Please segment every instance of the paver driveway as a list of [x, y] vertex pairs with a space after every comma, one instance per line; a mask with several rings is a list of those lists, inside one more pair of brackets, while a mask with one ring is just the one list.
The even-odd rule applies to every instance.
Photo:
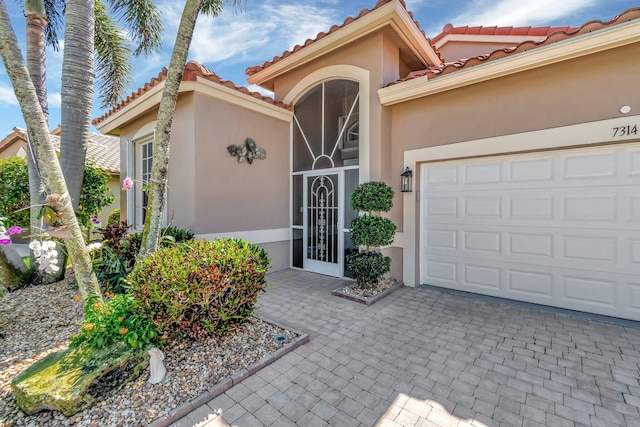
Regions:
[[329, 294], [341, 284], [340, 280], [303, 272], [288, 270], [271, 274], [268, 279], [276, 286], [261, 297], [259, 314], [308, 333], [310, 341], [172, 425], [177, 426], [291, 426], [523, 426], [589, 426], [640, 425], [640, 330], [419, 288], [402, 288], [369, 308]]

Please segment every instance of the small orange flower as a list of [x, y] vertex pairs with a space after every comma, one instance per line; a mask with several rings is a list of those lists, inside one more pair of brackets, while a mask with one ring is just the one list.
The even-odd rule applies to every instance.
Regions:
[[125, 334], [129, 331], [128, 328], [122, 328], [120, 331], [120, 333], [124, 335]]
[[103, 307], [103, 303], [99, 302], [96, 302], [93, 307], [95, 309], [93, 310], [98, 310]]
[[124, 317], [119, 317], [118, 320], [119, 322], [123, 322], [124, 321]]
[[82, 300], [82, 296], [80, 295], [76, 295], [74, 298], [76, 302], [78, 302]]
[[84, 330], [89, 331], [93, 329], [94, 329], [95, 325], [91, 323], [88, 323], [83, 326], [83, 328]]
[[107, 296], [111, 299], [113, 299], [115, 297], [115, 293], [111, 292], [106, 294], [108, 295]]

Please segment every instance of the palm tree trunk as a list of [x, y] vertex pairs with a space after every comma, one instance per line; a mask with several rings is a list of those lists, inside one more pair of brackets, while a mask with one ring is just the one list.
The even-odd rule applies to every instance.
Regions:
[[[36, 91], [40, 105], [46, 120], [48, 123], [48, 107], [46, 83], [46, 55], [45, 32], [48, 22], [43, 0], [26, 0], [25, 4], [26, 26], [26, 47], [27, 67]], [[41, 206], [44, 202], [41, 180], [38, 172], [30, 142], [33, 138], [31, 130], [27, 128], [28, 139], [27, 144], [30, 199], [30, 234], [37, 235], [40, 231], [40, 218]], [[50, 277], [44, 277], [44, 273], [40, 274], [43, 281], [56, 281], [63, 277], [65, 272], [64, 262], [61, 262], [59, 271]], [[31, 253], [31, 268], [37, 271], [37, 265], [32, 250]]]
[[61, 101], [63, 106], [61, 114], [60, 153], [60, 163], [69, 191], [72, 202], [73, 209], [77, 211], [82, 186], [86, 156], [87, 144], [89, 137], [93, 100], [94, 68], [94, 0], [68, 0], [66, 4], [65, 23], [65, 42], [62, 71]]
[[72, 237], [66, 242], [73, 264], [81, 294], [85, 298], [93, 295], [102, 298], [99, 286], [92, 269], [91, 257], [85, 245], [81, 230], [74, 212], [66, 185], [48, 130], [48, 126], [37, 96], [35, 89], [23, 60], [16, 37], [10, 22], [4, 0], [0, 0], [0, 55], [13, 86], [15, 94], [19, 102], [26, 125], [32, 131], [33, 137], [31, 142], [36, 164], [39, 170], [46, 193], [59, 199], [56, 204], [60, 207], [61, 221], [64, 226], [69, 228]]
[[[62, 107], [61, 114], [60, 150], [60, 164], [68, 188], [73, 210], [77, 211], [81, 194], [89, 135], [93, 101], [94, 67], [94, 31], [95, 27], [94, 0], [68, 0], [66, 4], [65, 21], [65, 44], [63, 56], [61, 96]], [[66, 255], [61, 253], [60, 260], [61, 272], [66, 261]], [[68, 242], [66, 242], [67, 253], [71, 253]]]
[[141, 255], [143, 256], [156, 250], [159, 239], [166, 194], [167, 177], [170, 147], [171, 127], [179, 89], [181, 83], [187, 56], [193, 35], [194, 28], [203, 2], [202, 0], [187, 0], [182, 15], [166, 78], [158, 113], [155, 131], [153, 161], [151, 176], [147, 215], [145, 219], [145, 223], [141, 248]]

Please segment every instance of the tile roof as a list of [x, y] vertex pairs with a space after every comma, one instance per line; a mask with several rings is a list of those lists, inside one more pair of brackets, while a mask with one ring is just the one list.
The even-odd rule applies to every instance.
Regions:
[[514, 47], [499, 49], [487, 54], [443, 64], [439, 66], [433, 66], [426, 69], [411, 72], [403, 79], [387, 84], [389, 86], [425, 76], [431, 79], [449, 74], [459, 70], [469, 68], [516, 54], [521, 53], [586, 34], [629, 21], [640, 19], [640, 8], [632, 8], [618, 15], [611, 20], [606, 22], [598, 20], [590, 21], [579, 27], [554, 32], [541, 41], [527, 41], [520, 43]]
[[554, 27], [549, 26], [543, 27], [518, 27], [508, 26], [504, 27], [492, 26], [479, 26], [469, 27], [471, 26], [455, 27], [451, 23], [444, 25], [442, 32], [431, 39], [431, 43], [434, 45], [448, 35], [484, 35], [507, 36], [525, 36], [538, 37], [547, 36], [555, 32], [561, 31], [568, 32], [576, 30], [577, 27], [564, 26]]
[[[362, 9], [356, 17], [347, 17], [340, 26], [339, 24], [334, 25], [326, 32], [319, 32], [314, 39], [307, 39], [303, 45], [297, 45], [290, 50], [284, 52], [282, 55], [274, 57], [271, 61], [267, 61], [260, 65], [248, 67], [245, 72], [249, 77], [294, 54], [317, 41], [341, 29], [362, 17], [380, 8], [393, 0], [379, 0], [372, 9]], [[425, 35], [424, 30], [420, 30], [420, 26], [418, 21], [414, 21], [417, 28]], [[404, 0], [399, 0], [401, 5], [406, 9], [406, 4]], [[413, 15], [412, 12], [408, 11], [409, 16], [413, 19]]]
[[[200, 77], [212, 82], [216, 83], [257, 99], [291, 111], [294, 108], [281, 102], [274, 101], [271, 97], [265, 96], [258, 92], [251, 91], [245, 87], [237, 86], [231, 81], [220, 78], [217, 74], [195, 61], [189, 61], [185, 66], [182, 81], [195, 81]], [[155, 77], [132, 93], [106, 113], [96, 118], [92, 122], [93, 125], [97, 125], [128, 105], [165, 80], [167, 75], [167, 68], [163, 67], [162, 71]]]
[[[120, 170], [120, 139], [117, 137], [99, 134], [91, 132], [89, 138], [87, 149], [87, 158], [95, 161], [97, 167], [106, 172], [113, 174], [119, 174]], [[25, 129], [14, 127], [14, 132], [4, 139], [11, 137], [13, 141], [17, 138], [27, 141], [27, 133]], [[59, 127], [51, 132], [52, 142], [56, 151], [60, 152], [60, 125]]]

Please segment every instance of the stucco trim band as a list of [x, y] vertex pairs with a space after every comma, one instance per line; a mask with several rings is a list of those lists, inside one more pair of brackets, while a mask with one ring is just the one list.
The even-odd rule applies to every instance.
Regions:
[[290, 228], [284, 228], [280, 229], [251, 230], [245, 231], [233, 231], [220, 233], [198, 234], [194, 237], [199, 240], [205, 239], [210, 240], [218, 238], [227, 238], [242, 239], [254, 244], [271, 243], [283, 241], [289, 241], [291, 237], [291, 232]]

